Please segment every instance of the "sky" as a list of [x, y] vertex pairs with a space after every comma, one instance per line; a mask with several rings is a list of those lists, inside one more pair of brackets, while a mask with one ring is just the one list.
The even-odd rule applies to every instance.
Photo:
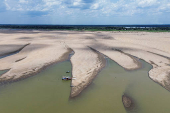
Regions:
[[136, 24], [170, 24], [170, 0], [0, 0], [0, 24], [43, 24], [66, 25], [115, 25]]

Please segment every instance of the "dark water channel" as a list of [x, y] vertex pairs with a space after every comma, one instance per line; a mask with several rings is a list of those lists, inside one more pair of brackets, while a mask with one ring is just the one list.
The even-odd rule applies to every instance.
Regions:
[[[61, 78], [62, 76], [67, 75], [71, 76], [71, 73], [67, 74], [66, 75], [66, 71], [71, 71], [71, 62], [67, 61], [53, 65], [37, 75], [21, 81], [1, 86], [0, 87], [0, 113], [127, 113], [125, 112], [134, 113], [170, 113], [170, 93], [166, 90], [157, 84], [152, 81], [148, 76], [148, 72], [151, 68], [150, 65], [142, 61], [143, 67], [142, 69], [134, 71], [127, 71], [118, 65], [112, 60], [108, 59], [107, 66], [99, 74], [90, 86], [78, 97], [74, 99], [69, 99], [70, 89], [70, 81], [62, 81]], [[135, 100], [135, 111], [126, 111], [122, 103], [122, 95], [125, 93], [129, 95]]]

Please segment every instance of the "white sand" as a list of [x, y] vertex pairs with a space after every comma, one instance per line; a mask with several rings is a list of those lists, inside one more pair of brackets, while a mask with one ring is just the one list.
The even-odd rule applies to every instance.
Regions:
[[[149, 71], [149, 75], [151, 79], [158, 83], [165, 88], [170, 91], [170, 33], [158, 33], [136, 32], [89, 32], [67, 31], [13, 31], [8, 30], [0, 32], [0, 55], [12, 52], [18, 50], [28, 43], [31, 44], [27, 46], [18, 53], [4, 58], [0, 59], [0, 70], [11, 69], [0, 77], [0, 81], [14, 81], [23, 77], [32, 75], [40, 71], [44, 67], [52, 63], [53, 63], [65, 60], [70, 52], [70, 47], [75, 53], [71, 59], [73, 69], [72, 71], [73, 77], [77, 78], [71, 82], [73, 86], [71, 92], [71, 97], [77, 96], [80, 93], [91, 83], [93, 79], [102, 68], [105, 64], [102, 55], [95, 51], [89, 48], [92, 48], [107, 56], [113, 60], [126, 69], [131, 70], [140, 68], [140, 63], [135, 57], [142, 59], [149, 63], [153, 66], [153, 69]], [[5, 47], [8, 46], [8, 48]]]
[[75, 53], [71, 59], [72, 67], [73, 71], [72, 72], [73, 78], [77, 78], [74, 80], [72, 80], [72, 86], [75, 86], [72, 88], [71, 97], [73, 97], [77, 95], [86, 87], [90, 84], [93, 79], [97, 74], [97, 73], [103, 66], [101, 65], [104, 65], [100, 58], [99, 57], [97, 53], [96, 53], [88, 47], [82, 44], [77, 45], [79, 44], [73, 45], [75, 44], [69, 44], [69, 47], [73, 49]]

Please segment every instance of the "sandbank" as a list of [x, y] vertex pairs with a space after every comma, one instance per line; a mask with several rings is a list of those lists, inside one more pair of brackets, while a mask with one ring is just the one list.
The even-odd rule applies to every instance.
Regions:
[[[103, 55], [105, 55], [119, 64], [119, 65], [128, 70], [133, 70], [138, 69], [142, 66], [139, 61], [135, 58], [142, 59], [152, 65], [154, 67], [149, 72], [149, 77], [155, 82], [162, 86], [166, 89], [170, 91], [170, 33], [166, 33], [132, 32], [110, 32], [112, 31], [104, 32], [74, 31], [56, 31], [20, 30], [14, 30], [16, 31], [8, 30], [0, 30], [0, 56], [8, 55], [0, 59], [0, 70], [9, 70], [9, 71], [0, 76], [0, 83], [14, 81], [34, 75], [39, 72], [45, 67], [51, 64], [63, 61], [67, 59], [71, 51], [74, 51], [74, 55], [72, 56], [70, 60], [72, 64], [72, 76], [77, 79], [72, 80], [71, 98], [80, 94], [92, 81], [98, 73], [105, 65], [105, 63]], [[15, 53], [9, 56], [7, 56], [12, 53]]]

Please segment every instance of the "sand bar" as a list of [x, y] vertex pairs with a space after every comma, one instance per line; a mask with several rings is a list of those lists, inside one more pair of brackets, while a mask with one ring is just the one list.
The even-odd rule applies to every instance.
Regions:
[[101, 69], [104, 67], [105, 63], [101, 54], [105, 55], [116, 62], [121, 66], [128, 70], [132, 70], [140, 68], [140, 62], [135, 58], [139, 58], [144, 60], [153, 66], [153, 69], [149, 71], [149, 76], [151, 79], [170, 91], [170, 52], [170, 33], [159, 33], [137, 32], [98, 32], [76, 31], [34, 31], [18, 30], [14, 31], [8, 30], [2, 30], [0, 33], [0, 55], [2, 55], [17, 51], [20, 51], [17, 53], [0, 59], [0, 70], [9, 70], [8, 72], [0, 76], [0, 82], [9, 81], [14, 81], [24, 77], [33, 75], [38, 72], [45, 67], [53, 63], [59, 62], [67, 59], [69, 54], [73, 49], [74, 55], [70, 58], [72, 65], [72, 76], [76, 78], [75, 80], [72, 80], [72, 84], [71, 97], [74, 97], [81, 93], [92, 81]]

